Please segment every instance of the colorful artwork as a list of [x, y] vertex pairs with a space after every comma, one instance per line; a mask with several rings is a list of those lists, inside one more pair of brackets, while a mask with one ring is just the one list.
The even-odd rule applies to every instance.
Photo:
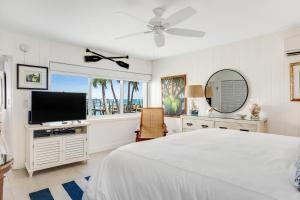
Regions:
[[162, 104], [166, 116], [177, 117], [181, 115], [186, 113], [186, 106], [185, 93], [186, 79], [186, 75], [177, 75], [179, 76], [175, 76], [165, 77], [161, 78], [162, 100]]

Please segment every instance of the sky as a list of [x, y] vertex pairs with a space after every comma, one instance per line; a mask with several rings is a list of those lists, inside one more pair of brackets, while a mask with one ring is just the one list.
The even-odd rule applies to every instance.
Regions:
[[[71, 92], [75, 92], [88, 93], [89, 89], [89, 77], [74, 76], [59, 74], [53, 74], [51, 77], [51, 91]], [[98, 99], [102, 98], [101, 86], [97, 87], [99, 88], [92, 88], [92, 97], [93, 99], [97, 98]], [[113, 87], [117, 98], [120, 98], [120, 84], [117, 80], [113, 80]], [[134, 93], [133, 99], [134, 98], [135, 99], [142, 98], [143, 95], [142, 90], [142, 84], [140, 81], [139, 86], [139, 91]], [[113, 99], [113, 95], [111, 91], [110, 85], [108, 83], [106, 91], [106, 98], [109, 99]], [[126, 80], [124, 83], [124, 99], [127, 99], [128, 82]]]

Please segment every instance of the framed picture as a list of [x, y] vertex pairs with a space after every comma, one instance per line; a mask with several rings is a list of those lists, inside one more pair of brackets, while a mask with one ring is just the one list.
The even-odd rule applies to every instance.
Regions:
[[290, 97], [291, 101], [300, 101], [300, 62], [296, 62], [298, 63], [291, 63], [290, 66]]
[[186, 79], [186, 75], [180, 75], [176, 76], [162, 77], [161, 80], [162, 101], [162, 107], [164, 108], [165, 116], [175, 117], [179, 117], [181, 115], [186, 113], [186, 102], [185, 95]]
[[35, 66], [31, 65], [17, 64], [17, 89], [21, 89], [38, 90], [47, 90], [48, 88], [48, 67]]

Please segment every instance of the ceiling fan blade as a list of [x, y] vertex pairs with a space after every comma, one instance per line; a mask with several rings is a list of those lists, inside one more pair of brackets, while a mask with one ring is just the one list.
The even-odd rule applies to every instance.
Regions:
[[135, 20], [143, 24], [149, 23], [147, 21], [140, 18], [134, 15], [130, 14], [126, 12], [121, 11], [117, 11], [119, 12], [116, 12], [116, 14], [123, 15]]
[[156, 31], [158, 32], [154, 32], [154, 40], [157, 47], [161, 47], [164, 46], [165, 42], [165, 37], [162, 31]]
[[165, 31], [166, 33], [180, 36], [193, 37], [203, 37], [205, 34], [205, 32], [194, 30], [189, 29], [175, 28], [171, 28]]
[[125, 35], [118, 37], [114, 38], [117, 40], [123, 39], [135, 36], [146, 34], [153, 32], [151, 31], [145, 31], [143, 32], [138, 32]]
[[164, 24], [166, 27], [170, 27], [178, 24], [196, 14], [197, 12], [194, 8], [190, 7], [186, 7], [176, 12], [167, 18], [166, 19]]

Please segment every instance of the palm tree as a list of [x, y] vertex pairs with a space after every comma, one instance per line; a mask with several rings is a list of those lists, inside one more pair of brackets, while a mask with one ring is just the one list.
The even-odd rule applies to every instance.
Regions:
[[99, 84], [101, 86], [102, 90], [102, 97], [103, 105], [103, 109], [106, 113], [106, 98], [105, 91], [107, 88], [107, 80], [105, 79], [93, 79], [93, 83], [92, 84], [94, 88], [97, 88]]
[[139, 91], [138, 82], [132, 81], [134, 82], [131, 82], [132, 87], [131, 94], [130, 107], [130, 109], [133, 102], [133, 94], [135, 91]]
[[113, 81], [111, 80], [109, 80], [111, 88], [111, 89], [114, 99], [115, 100], [118, 112], [119, 112], [120, 108], [119, 110], [119, 105], [117, 100], [113, 86]]
[[135, 91], [139, 91], [138, 82], [132, 82], [132, 87], [131, 96], [131, 100], [130, 101], [132, 105], [133, 99], [133, 94]]

